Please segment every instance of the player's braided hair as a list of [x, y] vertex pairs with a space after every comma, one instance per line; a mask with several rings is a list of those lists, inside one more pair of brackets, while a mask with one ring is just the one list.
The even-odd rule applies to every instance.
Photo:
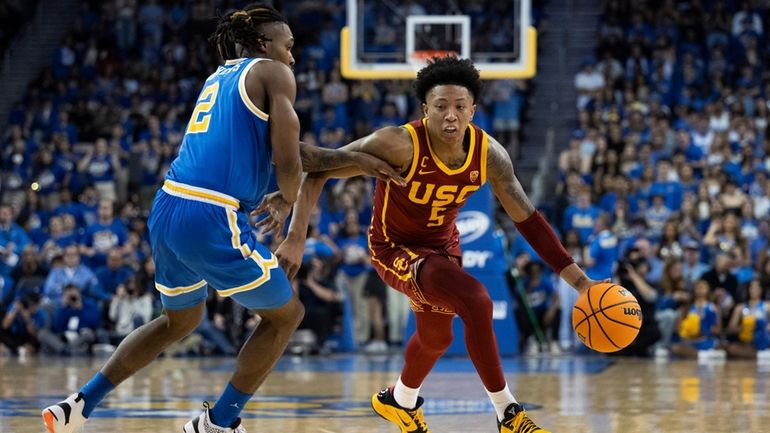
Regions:
[[426, 66], [419, 71], [413, 84], [413, 88], [416, 95], [421, 102], [425, 103], [427, 93], [434, 87], [438, 85], [459, 85], [467, 88], [472, 95], [474, 103], [479, 96], [482, 86], [479, 73], [470, 59], [462, 59], [452, 56], [446, 56], [444, 57], [434, 57], [429, 60]]
[[216, 49], [222, 59], [227, 60], [243, 57], [242, 52], [236, 52], [236, 44], [252, 52], [257, 52], [260, 42], [270, 41], [261, 30], [264, 24], [276, 22], [288, 23], [285, 17], [271, 6], [259, 3], [252, 3], [242, 10], [235, 11], [220, 17], [216, 30], [210, 37], [209, 41]]

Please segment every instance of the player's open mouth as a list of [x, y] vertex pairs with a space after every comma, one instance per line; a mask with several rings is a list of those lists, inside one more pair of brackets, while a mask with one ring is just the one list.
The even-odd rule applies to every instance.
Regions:
[[455, 134], [453, 133], [457, 132], [457, 128], [452, 126], [453, 127], [446, 127], [444, 128], [444, 132], [448, 134]]

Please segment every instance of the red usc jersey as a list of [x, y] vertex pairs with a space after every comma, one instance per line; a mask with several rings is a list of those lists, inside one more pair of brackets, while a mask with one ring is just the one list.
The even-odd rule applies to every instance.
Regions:
[[472, 124], [467, 129], [465, 140], [469, 140], [466, 162], [458, 169], [449, 169], [432, 150], [425, 119], [413, 121], [403, 126], [410, 133], [413, 144], [413, 156], [411, 165], [405, 177], [407, 184], [403, 188], [394, 183], [377, 180], [373, 210], [373, 218], [369, 233], [370, 244], [374, 249], [383, 248], [419, 247], [442, 250], [451, 255], [460, 256], [459, 235], [455, 222], [459, 209], [473, 192], [479, 189], [486, 181], [486, 168], [488, 137], [483, 130]]

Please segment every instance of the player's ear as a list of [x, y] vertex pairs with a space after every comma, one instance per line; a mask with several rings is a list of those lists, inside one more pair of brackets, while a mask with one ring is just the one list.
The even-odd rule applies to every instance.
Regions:
[[261, 38], [259, 39], [258, 40], [256, 46], [260, 54], [267, 54], [267, 42], [265, 39]]
[[470, 119], [472, 122], [476, 109], [477, 105], [475, 103], [471, 105], [470, 115]]
[[422, 109], [424, 117], [428, 118], [427, 117], [427, 113], [428, 109], [427, 103], [422, 103]]

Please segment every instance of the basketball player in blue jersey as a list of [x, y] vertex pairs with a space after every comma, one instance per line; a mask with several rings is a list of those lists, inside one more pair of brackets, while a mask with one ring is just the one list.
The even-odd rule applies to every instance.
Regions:
[[[319, 149], [298, 143], [299, 121], [293, 108], [296, 86], [291, 69], [293, 37], [285, 19], [272, 7], [256, 4], [222, 17], [211, 40], [224, 62], [205, 82], [190, 119], [178, 158], [174, 159], [161, 190], [157, 193], [148, 224], [156, 269], [156, 282], [164, 307], [164, 314], [127, 336], [104, 366], [78, 393], [43, 410], [43, 420], [50, 433], [78, 433], [96, 406], [112, 389], [156, 358], [167, 347], [195, 330], [204, 313], [208, 284], [224, 295], [259, 313], [262, 321], [240, 351], [235, 372], [214, 406], [183, 426], [183, 433], [245, 433], [239, 414], [284, 350], [291, 335], [305, 313], [275, 255], [257, 241], [248, 223], [248, 214], [256, 210], [263, 197], [271, 203], [266, 230], [280, 230], [297, 196], [302, 172], [356, 166], [368, 174], [398, 180], [398, 174], [383, 161], [362, 153]], [[279, 191], [264, 197], [274, 167]]]

